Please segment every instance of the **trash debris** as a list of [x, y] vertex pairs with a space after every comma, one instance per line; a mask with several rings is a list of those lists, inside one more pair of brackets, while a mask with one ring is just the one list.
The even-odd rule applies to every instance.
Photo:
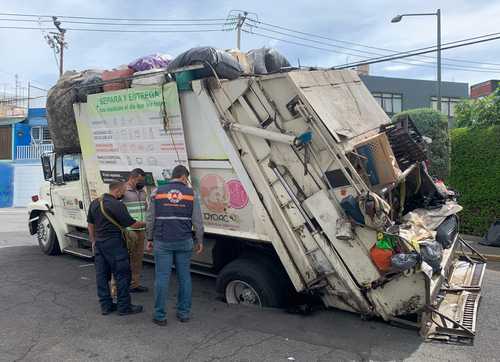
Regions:
[[147, 71], [147, 70], [156, 69], [167, 68], [173, 57], [165, 54], [156, 53], [150, 55], [144, 56], [136, 59], [128, 64], [128, 67], [132, 69], [136, 72]]
[[431, 266], [434, 273], [440, 272], [441, 268], [441, 262], [443, 254], [443, 249], [440, 243], [434, 240], [428, 240], [420, 242], [420, 253], [423, 261], [424, 261]]
[[404, 271], [412, 268], [416, 266], [420, 259], [420, 255], [416, 252], [412, 252], [410, 253], [400, 253], [396, 254], [391, 257], [391, 262], [392, 268], [398, 271]]
[[500, 247], [500, 220], [496, 220], [491, 226], [488, 231], [486, 235], [486, 236], [478, 243], [483, 245]]
[[225, 51], [210, 47], [198, 47], [187, 50], [179, 55], [168, 65], [167, 69], [170, 70], [196, 64], [201, 64], [206, 65], [204, 69], [194, 71], [196, 72], [197, 78], [201, 78], [213, 76], [212, 67], [220, 78], [231, 79], [237, 79], [243, 72], [242, 68], [236, 59]]
[[278, 72], [285, 68], [290, 67], [290, 64], [286, 58], [275, 49], [271, 48], [264, 47], [262, 48], [254, 49], [247, 52], [248, 59], [252, 70], [254, 74], [265, 74]]

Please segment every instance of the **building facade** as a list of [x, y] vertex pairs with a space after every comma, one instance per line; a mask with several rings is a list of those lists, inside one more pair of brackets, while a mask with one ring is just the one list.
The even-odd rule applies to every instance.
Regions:
[[484, 82], [472, 85], [470, 88], [470, 97], [475, 99], [478, 98], [482, 98], [487, 96], [493, 93], [499, 86], [500, 81], [498, 80], [489, 80]]
[[41, 154], [52, 151], [53, 147], [48, 130], [45, 108], [31, 108], [23, 110], [6, 111], [0, 115], [0, 207], [24, 207], [31, 201], [31, 196], [37, 194], [43, 180], [43, 176], [40, 159]]
[[[399, 112], [406, 110], [418, 108], [430, 108], [437, 109], [437, 86], [436, 81], [387, 77], [367, 75], [360, 75], [361, 79], [381, 106], [390, 117]], [[449, 125], [453, 126], [454, 109], [456, 104], [464, 99], [468, 98], [468, 84], [456, 82], [442, 82], [441, 87], [441, 101], [442, 113], [448, 117]]]

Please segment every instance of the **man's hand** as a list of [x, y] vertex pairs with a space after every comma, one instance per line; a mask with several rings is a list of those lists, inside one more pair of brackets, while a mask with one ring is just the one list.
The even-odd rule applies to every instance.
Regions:
[[200, 255], [203, 251], [203, 245], [202, 243], [198, 243], [194, 246], [194, 250], [197, 255]]
[[92, 253], [95, 257], [95, 250], [96, 252], [95, 245], [95, 241], [92, 241], [91, 246]]
[[146, 250], [149, 252], [151, 252], [153, 249], [153, 241], [148, 241], [146, 246]]

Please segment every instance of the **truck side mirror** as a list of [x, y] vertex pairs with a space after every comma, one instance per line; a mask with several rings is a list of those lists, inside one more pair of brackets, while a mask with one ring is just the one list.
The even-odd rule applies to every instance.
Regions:
[[51, 165], [50, 154], [45, 154], [41, 156], [42, 170], [43, 170], [44, 178], [47, 181], [51, 181], [52, 177], [52, 169]]

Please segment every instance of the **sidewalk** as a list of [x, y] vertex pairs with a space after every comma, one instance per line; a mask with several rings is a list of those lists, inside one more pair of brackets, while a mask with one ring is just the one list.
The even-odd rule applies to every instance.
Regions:
[[485, 246], [478, 243], [484, 238], [482, 237], [464, 234], [461, 234], [462, 238], [470, 244], [473, 248], [486, 257], [488, 261], [500, 261], [500, 247]]

